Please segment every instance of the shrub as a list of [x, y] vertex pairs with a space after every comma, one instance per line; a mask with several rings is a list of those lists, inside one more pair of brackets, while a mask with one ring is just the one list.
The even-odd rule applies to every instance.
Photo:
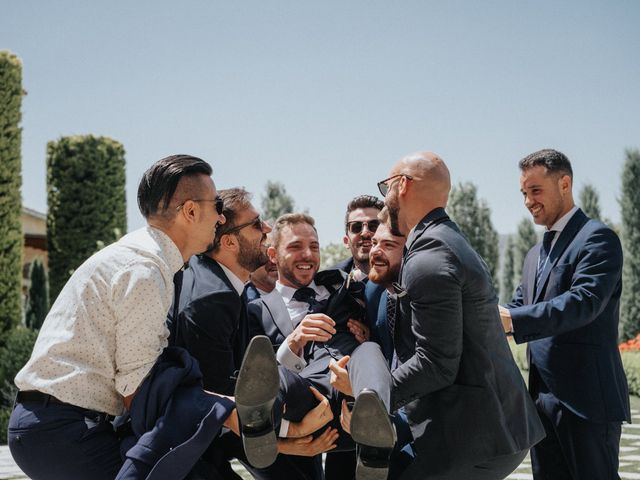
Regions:
[[631, 395], [640, 396], [640, 352], [635, 352], [627, 351], [625, 352], [621, 352], [622, 360], [629, 387], [629, 392]]

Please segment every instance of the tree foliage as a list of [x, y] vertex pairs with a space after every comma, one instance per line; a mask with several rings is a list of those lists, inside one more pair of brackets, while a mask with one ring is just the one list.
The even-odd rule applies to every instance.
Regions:
[[346, 259], [351, 256], [351, 251], [342, 243], [334, 243], [332, 242], [321, 248], [320, 254], [320, 258], [321, 262], [320, 269], [323, 270], [332, 266]]
[[525, 216], [518, 225], [516, 236], [514, 243], [514, 255], [514, 285], [517, 286], [521, 283], [522, 270], [525, 258], [530, 249], [538, 242], [538, 236], [535, 230], [533, 222]]
[[501, 278], [500, 299], [500, 303], [508, 303], [511, 299], [516, 286], [515, 279], [514, 245], [513, 237], [509, 235], [505, 246], [504, 255], [502, 266]]
[[293, 198], [287, 194], [284, 184], [280, 182], [267, 181], [265, 189], [265, 193], [262, 199], [261, 205], [264, 219], [268, 221], [272, 222], [280, 216], [287, 213], [292, 213], [295, 208], [295, 203]]
[[125, 162], [123, 145], [110, 138], [89, 135], [65, 137], [47, 144], [47, 181], [48, 207], [47, 224], [49, 259], [50, 298], [55, 299], [73, 271], [96, 250], [99, 241], [108, 244], [114, 241], [117, 231], [126, 231]]
[[22, 318], [22, 256], [23, 240], [20, 215], [22, 211], [21, 188], [22, 181], [21, 172], [21, 136], [22, 130], [20, 126], [22, 97], [24, 93], [22, 87], [22, 63], [17, 56], [7, 51], [0, 51], [0, 334], [19, 324]]
[[27, 300], [26, 315], [26, 326], [33, 329], [40, 329], [49, 309], [49, 294], [48, 281], [46, 271], [42, 261], [36, 258], [30, 267], [30, 280], [29, 295]]
[[497, 286], [497, 273], [499, 260], [498, 235], [491, 221], [491, 212], [485, 200], [477, 197], [477, 188], [473, 183], [467, 182], [453, 187], [450, 194], [447, 210], [462, 232], [467, 238], [472, 247], [485, 261], [494, 280], [494, 286]]
[[579, 194], [579, 201], [580, 207], [587, 216], [594, 219], [602, 221], [600, 205], [599, 204], [599, 195], [596, 189], [590, 184], [585, 184], [582, 188]]
[[621, 303], [621, 321], [622, 337], [626, 340], [634, 337], [640, 333], [640, 149], [626, 150], [626, 158], [622, 174], [622, 184], [620, 201], [622, 222], [622, 235], [624, 252], [623, 275], [623, 289]]

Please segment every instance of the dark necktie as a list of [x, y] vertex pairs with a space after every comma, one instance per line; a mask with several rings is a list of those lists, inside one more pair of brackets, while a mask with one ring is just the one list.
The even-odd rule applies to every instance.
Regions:
[[181, 291], [184, 270], [182, 269], [175, 273], [173, 280], [174, 286], [174, 292], [173, 307], [170, 321], [168, 323], [168, 327], [170, 332], [169, 339], [169, 345], [173, 346], [177, 340], [178, 332], [179, 303]]
[[396, 311], [397, 301], [397, 297], [389, 293], [387, 297], [386, 312], [386, 320], [388, 329], [393, 343], [395, 332]]
[[303, 287], [295, 291], [292, 299], [309, 304], [308, 313], [319, 313], [319, 308], [323, 303], [316, 301], [316, 292], [310, 287]]
[[536, 285], [537, 285], [549, 255], [551, 249], [551, 245], [553, 240], [556, 233], [555, 231], [546, 231], [543, 236], [543, 241], [541, 246], [536, 274]]

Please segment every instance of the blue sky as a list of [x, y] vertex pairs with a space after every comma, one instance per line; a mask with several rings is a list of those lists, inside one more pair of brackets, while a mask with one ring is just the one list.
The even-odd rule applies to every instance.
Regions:
[[134, 198], [140, 175], [154, 161], [172, 153], [191, 153], [211, 162], [217, 187], [246, 186], [258, 206], [267, 180], [281, 180], [300, 208], [307, 208], [317, 221], [321, 242], [340, 241], [345, 204], [358, 193], [377, 194], [375, 185], [401, 156], [419, 150], [434, 150], [448, 163], [454, 182], [473, 181], [492, 210], [493, 224], [500, 233], [512, 233], [525, 212], [519, 191], [517, 161], [530, 152], [551, 146], [567, 154], [574, 165], [575, 191], [588, 181], [599, 191], [603, 215], [619, 222], [620, 177], [625, 148], [640, 146], [640, 1], [466, 1], [240, 1], [112, 1], [108, 2], [4, 0], [0, 4], [0, 48], [14, 51], [24, 63], [23, 84], [28, 93], [23, 102], [23, 204], [41, 211], [46, 211], [46, 143], [68, 134], [107, 135], [123, 143], [127, 153], [127, 193], [129, 230], [144, 225]]

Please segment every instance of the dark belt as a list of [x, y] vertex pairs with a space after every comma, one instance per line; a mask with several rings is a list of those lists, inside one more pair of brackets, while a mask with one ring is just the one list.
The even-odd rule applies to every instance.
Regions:
[[73, 405], [62, 401], [51, 395], [35, 390], [28, 391], [19, 391], [16, 397], [16, 401], [22, 403], [31, 402], [36, 403], [40, 403], [44, 405], [52, 404], [63, 405], [76, 408], [85, 412], [87, 416], [97, 422], [110, 421], [114, 419], [114, 417], [105, 413], [95, 411]]

